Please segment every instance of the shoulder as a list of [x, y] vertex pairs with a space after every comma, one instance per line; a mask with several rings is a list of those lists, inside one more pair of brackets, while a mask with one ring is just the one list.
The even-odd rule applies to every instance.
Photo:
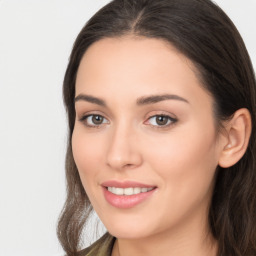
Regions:
[[115, 241], [115, 238], [108, 233], [106, 233], [99, 239], [91, 245], [85, 249], [79, 252], [78, 256], [111, 256], [112, 249]]

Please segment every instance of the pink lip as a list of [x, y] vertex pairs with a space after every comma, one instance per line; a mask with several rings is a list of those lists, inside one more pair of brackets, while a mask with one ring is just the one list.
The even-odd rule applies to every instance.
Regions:
[[[130, 181], [121, 182], [117, 181], [108, 181], [102, 183], [103, 193], [106, 200], [109, 204], [117, 208], [128, 209], [126, 208], [131, 208], [143, 202], [147, 199], [151, 197], [151, 196], [156, 190], [156, 186], [144, 184], [136, 182]], [[126, 196], [128, 195], [116, 195], [108, 191], [107, 187], [112, 187], [127, 188], [131, 187], [136, 188], [134, 187], [146, 188], [150, 188], [154, 187], [154, 189], [150, 191], [142, 193]]]
[[104, 182], [101, 185], [104, 187], [112, 187], [125, 188], [129, 188], [131, 187], [136, 188], [134, 187], [147, 188], [156, 187], [155, 185], [151, 185], [140, 183], [133, 181], [125, 181], [123, 182], [112, 180]]

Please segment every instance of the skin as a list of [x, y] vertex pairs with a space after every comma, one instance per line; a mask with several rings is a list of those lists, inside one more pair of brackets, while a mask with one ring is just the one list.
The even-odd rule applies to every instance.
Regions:
[[[84, 94], [103, 99], [107, 103], [107, 108], [81, 99], [75, 102], [76, 118], [72, 141], [73, 155], [84, 187], [93, 207], [109, 232], [117, 238], [112, 256], [145, 255], [206, 256], [217, 255], [217, 244], [210, 234], [207, 217], [214, 183], [214, 174], [219, 162], [223, 157], [223, 149], [229, 142], [226, 136], [217, 134], [213, 111], [213, 100], [209, 93], [204, 89], [195, 73], [193, 64], [170, 45], [159, 39], [138, 38], [126, 36], [121, 38], [107, 38], [94, 43], [86, 52], [79, 66], [76, 83], [76, 96]], [[129, 209], [120, 209], [112, 206], [105, 200], [100, 183], [109, 180], [134, 181], [158, 187], [150, 198]], [[187, 101], [171, 99], [140, 106], [136, 105], [137, 98], [152, 95], [161, 95], [166, 93], [179, 96]], [[155, 116], [164, 114], [176, 118], [176, 123], [169, 120], [167, 126], [157, 123]], [[102, 124], [92, 122], [90, 118], [81, 121], [84, 116], [91, 114], [103, 116]]]

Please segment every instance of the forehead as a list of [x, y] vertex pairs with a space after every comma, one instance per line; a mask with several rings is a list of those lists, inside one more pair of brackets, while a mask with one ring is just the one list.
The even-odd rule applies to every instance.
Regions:
[[198, 100], [207, 93], [201, 84], [196, 74], [194, 64], [170, 44], [163, 40], [150, 38], [138, 37], [123, 37], [119, 38], [107, 38], [99, 40], [90, 46], [85, 53], [82, 59], [78, 70], [76, 84], [76, 96], [80, 93], [94, 94], [100, 97], [108, 97], [109, 94], [112, 97], [126, 98], [133, 95], [138, 96], [148, 94], [170, 93], [179, 95], [184, 98], [189, 97], [194, 94], [194, 101]]
[[[137, 73], [141, 73], [147, 69], [151, 69], [156, 68], [157, 72], [160, 66], [161, 68], [165, 67], [164, 71], [168, 70], [169, 73], [174, 69], [174, 65], [178, 68], [182, 65], [190, 68], [194, 68], [193, 64], [184, 55], [180, 53], [169, 43], [163, 40], [151, 38], [124, 36], [126, 37], [110, 38], [104, 38], [94, 43], [88, 48], [83, 57], [80, 64], [79, 70], [83, 69], [83, 72], [88, 70], [92, 71], [94, 69], [103, 73], [104, 70], [107, 75], [108, 74], [113, 72], [113, 67], [115, 68], [116, 72], [125, 70], [128, 74], [132, 72], [133, 74]], [[191, 69], [189, 73], [193, 73]], [[149, 72], [146, 76], [150, 76]], [[114, 65], [116, 64], [122, 64], [120, 65]], [[100, 70], [103, 66], [103, 70]]]

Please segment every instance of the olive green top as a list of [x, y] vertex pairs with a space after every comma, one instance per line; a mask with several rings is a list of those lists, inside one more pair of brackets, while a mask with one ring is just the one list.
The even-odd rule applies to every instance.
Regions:
[[115, 241], [115, 237], [112, 236], [108, 233], [106, 233], [99, 239], [90, 246], [83, 250], [79, 252], [79, 256], [111, 256], [113, 246]]

